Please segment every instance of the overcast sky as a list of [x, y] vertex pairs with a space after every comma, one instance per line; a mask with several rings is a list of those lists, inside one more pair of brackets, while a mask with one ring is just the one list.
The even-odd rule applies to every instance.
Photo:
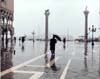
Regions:
[[[89, 14], [89, 27], [91, 27], [93, 25], [98, 28], [99, 26], [99, 0], [14, 0], [14, 21], [15, 33], [17, 36], [27, 34], [27, 35], [31, 34], [32, 31], [35, 31], [36, 35], [43, 35], [45, 32], [45, 14], [44, 16], [45, 9], [49, 9], [50, 10], [49, 21], [49, 34], [53, 34], [54, 33], [63, 35], [67, 35], [68, 34], [74, 36], [84, 35], [84, 16], [83, 12], [85, 9], [86, 4], [90, 13]], [[95, 32], [96, 36], [98, 33], [98, 29], [96, 34]]]

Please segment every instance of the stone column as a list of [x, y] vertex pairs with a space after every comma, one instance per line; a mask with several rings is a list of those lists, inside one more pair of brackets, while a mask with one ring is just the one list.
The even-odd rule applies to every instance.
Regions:
[[11, 43], [13, 43], [14, 37], [14, 32], [13, 21], [13, 14], [11, 14], [10, 17], [11, 24], [10, 25], [11, 29], [10, 27], [11, 31]]
[[6, 16], [6, 24], [5, 22], [6, 28], [6, 46], [8, 46], [8, 16]]
[[0, 56], [1, 54], [1, 50], [2, 42], [1, 38], [2, 32], [2, 27], [1, 29], [2, 23], [2, 15], [0, 10]]
[[84, 12], [85, 18], [85, 39], [84, 37], [85, 45], [85, 50], [84, 55], [87, 56], [87, 51], [88, 45], [87, 47], [88, 41], [88, 17], [89, 11], [87, 10], [87, 6]]
[[49, 9], [48, 9], [46, 10], [45, 11], [45, 55], [47, 53], [48, 45], [48, 17], [50, 13], [49, 14]]
[[2, 35], [2, 43], [4, 43], [4, 24], [5, 26], [4, 20], [4, 16], [2, 14], [2, 29], [3, 27], [2, 32], [3, 32]]
[[0, 13], [0, 39], [1, 41], [2, 30], [1, 29], [2, 23], [1, 12]]
[[2, 42], [1, 37], [2, 33], [1, 24], [0, 26], [0, 56], [1, 54], [1, 50]]

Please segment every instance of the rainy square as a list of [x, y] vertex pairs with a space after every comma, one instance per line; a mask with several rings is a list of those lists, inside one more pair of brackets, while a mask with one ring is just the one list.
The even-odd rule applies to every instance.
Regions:
[[[63, 43], [62, 42], [58, 42], [58, 44], [56, 46], [56, 52], [55, 50], [56, 55], [53, 64], [55, 63], [56, 67], [58, 68], [57, 70], [53, 70], [49, 67], [50, 63], [50, 57], [51, 57], [50, 53], [48, 53], [47, 57], [45, 57], [44, 52], [44, 42], [39, 41], [35, 41], [34, 43], [31, 41], [25, 41], [24, 45], [22, 47], [21, 43], [18, 42], [20, 41], [16, 41], [16, 44], [13, 45], [13, 47], [9, 45], [8, 48], [8, 52], [3, 52], [1, 56], [2, 56], [2, 62], [1, 64], [3, 72], [2, 70], [1, 75], [1, 79], [99, 79], [100, 77], [100, 48], [99, 50], [100, 45], [99, 43], [95, 43], [94, 50], [91, 49], [91, 43], [88, 44], [88, 55], [85, 59], [84, 52], [85, 54], [84, 47], [84, 43], [70, 42], [70, 41], [66, 43], [66, 47], [64, 50], [63, 45]], [[49, 52], [51, 51], [47, 51]]]
[[0, 79], [100, 79], [100, 0], [0, 0]]

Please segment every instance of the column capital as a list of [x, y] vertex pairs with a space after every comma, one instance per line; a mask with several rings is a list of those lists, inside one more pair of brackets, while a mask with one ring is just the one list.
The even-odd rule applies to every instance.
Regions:
[[88, 7], [86, 5], [85, 9], [84, 14], [87, 15], [89, 14]]
[[50, 13], [48, 8], [46, 11], [45, 9], [45, 15], [49, 15]]

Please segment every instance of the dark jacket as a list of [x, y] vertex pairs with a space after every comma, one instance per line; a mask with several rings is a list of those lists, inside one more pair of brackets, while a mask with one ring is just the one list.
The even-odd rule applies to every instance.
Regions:
[[57, 42], [57, 40], [53, 38], [51, 39], [50, 40], [50, 50], [55, 50], [55, 45]]

